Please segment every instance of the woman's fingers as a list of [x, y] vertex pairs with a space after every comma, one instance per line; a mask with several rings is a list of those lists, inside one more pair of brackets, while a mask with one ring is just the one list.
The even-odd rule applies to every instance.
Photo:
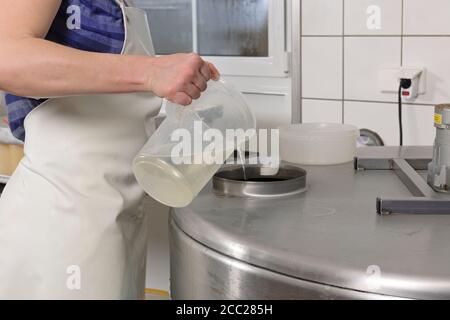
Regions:
[[199, 73], [192, 78], [192, 83], [187, 85], [184, 90], [187, 95], [193, 100], [200, 98], [202, 92], [204, 92], [207, 88], [207, 82], [211, 79], [217, 80], [221, 77], [219, 73], [215, 66], [208, 62], [204, 62], [201, 67]]
[[209, 63], [204, 61], [200, 69], [200, 73], [205, 81], [208, 82], [211, 78], [211, 69], [210, 71]]
[[185, 93], [189, 95], [192, 99], [196, 100], [196, 99], [200, 98], [201, 94], [201, 90], [194, 84], [190, 83], [192, 84], [188, 84], [185, 89]]
[[220, 78], [220, 73], [218, 70], [212, 63], [205, 61], [200, 70], [202, 75], [206, 81], [209, 81], [211, 79], [215, 80], [219, 80]]
[[210, 71], [211, 77], [214, 80], [219, 80], [220, 78], [220, 72], [218, 70], [212, 63], [206, 62], [208, 66]]
[[184, 92], [178, 92], [173, 95], [173, 96], [168, 98], [168, 100], [172, 101], [174, 103], [185, 106], [189, 105], [192, 103], [192, 99], [189, 95]]
[[198, 76], [194, 78], [193, 83], [201, 92], [204, 92], [207, 88], [207, 80], [206, 82], [203, 76], [199, 74]]
[[198, 99], [201, 95], [201, 90], [195, 84], [191, 83], [190, 84], [186, 84], [182, 89], [171, 96], [167, 99], [173, 102], [181, 105], [186, 106], [192, 103], [192, 101]]

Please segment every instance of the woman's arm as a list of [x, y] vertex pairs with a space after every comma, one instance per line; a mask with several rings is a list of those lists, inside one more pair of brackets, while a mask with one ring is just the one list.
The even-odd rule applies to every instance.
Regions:
[[184, 105], [190, 104], [192, 100], [198, 98], [206, 88], [206, 82], [212, 78], [219, 78], [219, 73], [213, 65], [204, 61], [197, 54], [180, 54], [158, 57], [107, 54], [87, 52], [63, 46], [44, 39], [61, 4], [61, 0], [15, 0], [13, 4], [10, 0], [0, 0], [0, 90], [23, 96], [38, 97], [46, 97], [96, 93], [119, 93], [151, 91], [160, 96]]

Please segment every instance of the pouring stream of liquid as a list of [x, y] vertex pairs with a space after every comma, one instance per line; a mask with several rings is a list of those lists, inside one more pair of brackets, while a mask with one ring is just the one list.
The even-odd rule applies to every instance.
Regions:
[[239, 147], [237, 150], [237, 152], [239, 156], [242, 167], [243, 173], [244, 181], [247, 181], [247, 178], [245, 166], [245, 154], [243, 150]]

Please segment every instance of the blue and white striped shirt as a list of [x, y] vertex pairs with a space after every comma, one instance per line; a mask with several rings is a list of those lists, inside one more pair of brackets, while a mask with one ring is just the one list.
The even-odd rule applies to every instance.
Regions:
[[[62, 0], [62, 4], [58, 11], [46, 37], [47, 40], [70, 47], [86, 51], [119, 54], [121, 53], [125, 37], [124, 20], [121, 8], [115, 0]], [[45, 101], [45, 99], [39, 100], [7, 94], [5, 96], [9, 124], [12, 132], [15, 137], [23, 141], [25, 140], [24, 120], [28, 113]], [[67, 9], [71, 6], [78, 6], [80, 9], [80, 28], [68, 28], [67, 23], [68, 19], [72, 16], [73, 11]]]

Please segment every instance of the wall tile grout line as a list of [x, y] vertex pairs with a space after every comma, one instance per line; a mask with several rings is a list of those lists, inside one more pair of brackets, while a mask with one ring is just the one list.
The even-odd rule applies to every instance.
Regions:
[[342, 52], [342, 97], [341, 95], [342, 101], [342, 107], [341, 111], [342, 115], [342, 124], [346, 123], [345, 122], [345, 70], [345, 0], [342, 0]]
[[400, 66], [403, 66], [403, 59], [404, 35], [404, 0], [401, 0], [401, 34], [400, 41], [401, 39], [400, 48]]
[[403, 34], [399, 33], [401, 34], [372, 34], [350, 35], [344, 34], [346, 35], [339, 35], [333, 34], [325, 35], [327, 34], [309, 35], [302, 35], [302, 37], [309, 38], [309, 37], [314, 38], [328, 37], [331, 38], [338, 38], [342, 37], [347, 38], [352, 38], [383, 37], [390, 38], [394, 37], [415, 38], [449, 38], [450, 36], [450, 35], [446, 34], [422, 34], [424, 35], [416, 34], [407, 35], [409, 34]]
[[402, 36], [406, 38], [412, 37], [421, 38], [433, 37], [438, 38], [445, 38], [450, 37], [450, 35], [446, 34], [412, 34], [403, 34]]
[[[358, 99], [345, 99], [342, 101], [347, 102], [354, 102], [367, 103], [386, 104], [390, 104], [397, 105], [397, 102], [389, 101], [366, 100]], [[302, 97], [303, 100], [320, 101], [329, 101], [340, 102], [343, 100], [341, 99], [335, 98], [337, 99], [329, 98], [324, 98], [306, 97]], [[403, 105], [420, 106], [427, 106], [434, 107], [435, 105], [436, 104], [424, 103], [410, 103], [404, 102]]]
[[302, 36], [306, 38], [309, 37], [319, 37], [317, 38], [324, 37], [330, 37], [339, 38], [343, 37], [346, 38], [359, 37], [363, 38], [368, 37], [397, 37], [401, 36], [400, 34], [396, 35], [377, 35], [373, 34], [367, 35], [348, 35], [344, 34], [338, 35], [334, 34], [325, 35], [327, 34], [322, 34], [318, 35], [304, 35]]

